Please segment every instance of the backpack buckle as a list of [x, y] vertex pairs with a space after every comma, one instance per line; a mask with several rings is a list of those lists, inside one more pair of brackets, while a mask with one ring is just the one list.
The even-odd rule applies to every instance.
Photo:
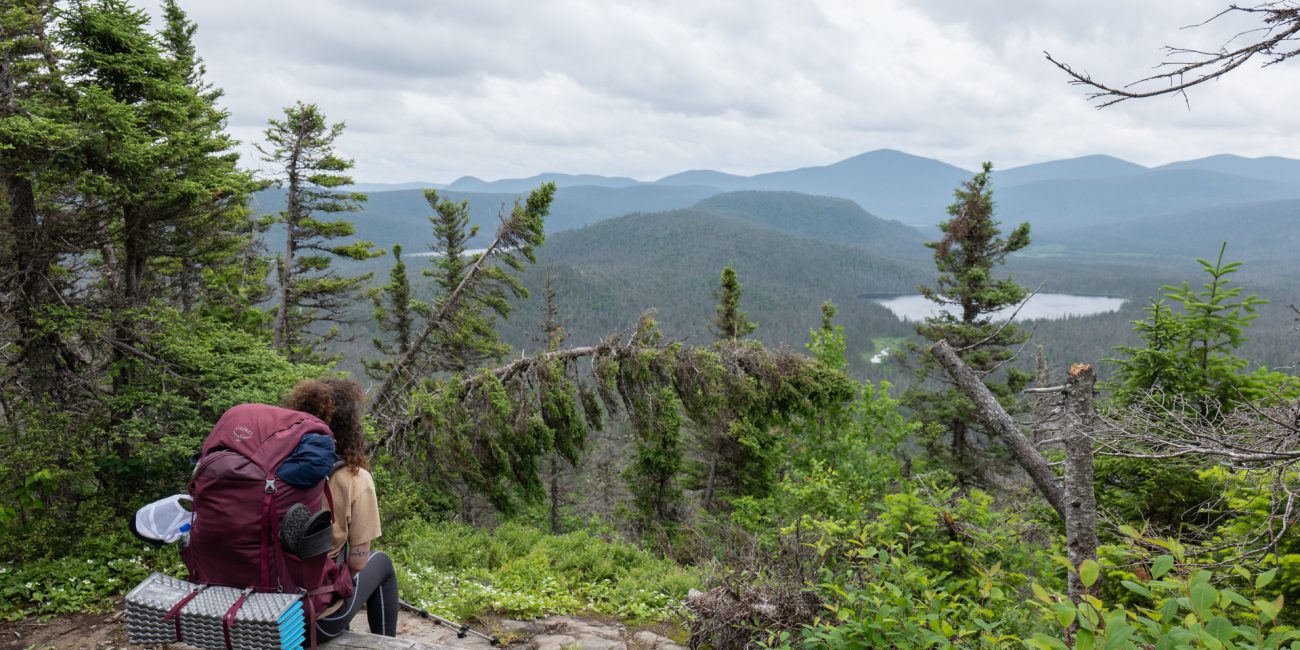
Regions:
[[264, 492], [268, 494], [272, 494], [276, 492], [276, 482], [274, 478], [266, 479]]

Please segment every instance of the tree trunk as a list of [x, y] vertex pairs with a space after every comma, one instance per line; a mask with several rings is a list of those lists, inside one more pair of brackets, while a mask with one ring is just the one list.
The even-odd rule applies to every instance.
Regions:
[[1065, 497], [1058, 478], [1035, 448], [1021, 433], [1015, 422], [974, 372], [960, 359], [955, 350], [944, 341], [940, 341], [931, 347], [932, 354], [940, 362], [959, 388], [974, 403], [979, 418], [992, 433], [1000, 437], [1008, 447], [1017, 463], [1027, 472], [1040, 493], [1064, 520], [1066, 516]]
[[[1020, 432], [1015, 422], [977, 376], [945, 341], [940, 341], [931, 348], [932, 353], [976, 407], [980, 420], [1006, 443], [1016, 461], [1028, 474], [1042, 496], [1057, 512], [1065, 524], [1068, 558], [1076, 569], [1084, 560], [1095, 560], [1098, 543], [1096, 527], [1096, 508], [1091, 431], [1095, 418], [1092, 401], [1095, 384], [1095, 375], [1090, 365], [1075, 364], [1065, 387], [1067, 416], [1065, 437], [1066, 465], [1064, 488], [1042, 456]], [[1071, 573], [1069, 580], [1069, 594], [1075, 602], [1085, 593], [1094, 593], [1095, 589], [1085, 589], [1075, 571]]]
[[[136, 207], [129, 206], [123, 209], [124, 249], [124, 261], [122, 273], [122, 307], [131, 308], [139, 306], [137, 302], [142, 293], [142, 287], [148, 255], [144, 238], [144, 231], [147, 226]], [[124, 338], [124, 342], [133, 342]]]
[[43, 234], [36, 207], [33, 186], [29, 179], [17, 173], [8, 173], [3, 178], [10, 230], [14, 239], [12, 247], [13, 298], [10, 302], [11, 316], [18, 328], [19, 340], [22, 345], [21, 361], [31, 394], [38, 398], [49, 396], [59, 387], [59, 344], [57, 335], [49, 333], [39, 322], [41, 309], [52, 302], [48, 272], [54, 257], [50, 247], [51, 238]]
[[[1065, 385], [1066, 405], [1066, 426], [1063, 440], [1066, 453], [1064, 485], [1066, 510], [1064, 514], [1066, 529], [1068, 559], [1076, 569], [1085, 560], [1096, 560], [1098, 543], [1096, 524], [1096, 503], [1094, 481], [1094, 456], [1091, 436], [1095, 419], [1093, 400], [1096, 377], [1091, 365], [1075, 364]], [[1098, 584], [1084, 587], [1076, 571], [1069, 576], [1069, 594], [1076, 603], [1083, 594], [1096, 595]]]
[[290, 158], [290, 168], [288, 172], [289, 184], [284, 223], [286, 235], [284, 252], [278, 279], [280, 299], [279, 298], [273, 337], [274, 348], [289, 357], [290, 344], [288, 329], [288, 314], [292, 276], [293, 257], [295, 250], [295, 233], [294, 226], [298, 218], [299, 179], [297, 169], [297, 153]]
[[558, 484], [559, 470], [557, 454], [552, 453], [549, 460], [550, 470], [550, 529], [552, 534], [558, 535], [560, 531], [559, 502], [559, 489]]
[[716, 451], [710, 456], [708, 473], [702, 500], [702, 507], [707, 511], [712, 511], [712, 504], [715, 488], [716, 472], [718, 461], [718, 454]]

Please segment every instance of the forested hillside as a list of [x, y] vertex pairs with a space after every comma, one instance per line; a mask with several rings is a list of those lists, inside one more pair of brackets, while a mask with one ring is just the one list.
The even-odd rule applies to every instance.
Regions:
[[[714, 293], [721, 269], [731, 263], [746, 285], [746, 307], [760, 328], [753, 336], [773, 346], [801, 347], [809, 331], [820, 322], [820, 304], [828, 300], [840, 305], [845, 316], [862, 325], [851, 333], [850, 346], [860, 352], [871, 352], [874, 338], [906, 335], [907, 329], [882, 307], [859, 297], [867, 293], [909, 293], [924, 277], [919, 269], [861, 248], [794, 237], [760, 227], [740, 216], [697, 209], [630, 215], [551, 237], [540, 253], [538, 262], [523, 278], [526, 285], [535, 289], [530, 300], [519, 303], [521, 317], [502, 324], [505, 337], [523, 347], [534, 325], [547, 269], [553, 269], [557, 278], [558, 302], [566, 330], [573, 341], [595, 341], [612, 331], [629, 328], [643, 310], [656, 307], [665, 335], [698, 343], [711, 340], [708, 327], [714, 316]], [[806, 212], [792, 211], [788, 215], [793, 222]]]
[[747, 191], [720, 194], [700, 201], [694, 208], [730, 214], [765, 228], [807, 239], [859, 247], [879, 255], [922, 262], [926, 256], [922, 244], [928, 237], [919, 231], [895, 221], [882, 220], [866, 212], [851, 201], [789, 192], [772, 192]]
[[1104, 255], [1128, 254], [1153, 256], [1164, 262], [1201, 256], [1217, 244], [1228, 240], [1235, 255], [1251, 260], [1257, 272], [1277, 271], [1280, 277], [1287, 275], [1285, 261], [1300, 246], [1300, 234], [1294, 226], [1300, 218], [1300, 200], [1238, 203], [1131, 219], [1104, 226], [1075, 226], [1046, 234], [1039, 240], [1045, 243], [1056, 243], [1073, 251]]

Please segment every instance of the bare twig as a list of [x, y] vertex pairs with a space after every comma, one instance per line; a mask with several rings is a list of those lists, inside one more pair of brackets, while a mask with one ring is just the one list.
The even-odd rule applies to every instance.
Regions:
[[[1140, 99], [1169, 94], [1179, 94], [1187, 101], [1186, 89], [1218, 78], [1240, 67], [1255, 57], [1266, 57], [1265, 66], [1276, 64], [1300, 54], [1300, 48], [1290, 45], [1300, 39], [1300, 8], [1293, 2], [1275, 2], [1249, 6], [1232, 5], [1210, 18], [1192, 27], [1201, 26], [1230, 14], [1239, 13], [1261, 15], [1263, 26], [1239, 32], [1216, 51], [1205, 51], [1188, 48], [1165, 46], [1165, 52], [1171, 57], [1192, 56], [1190, 60], [1169, 60], [1157, 66], [1167, 70], [1118, 87], [1095, 80], [1090, 74], [1080, 71], [1044, 52], [1048, 61], [1063, 71], [1071, 78], [1070, 83], [1092, 89], [1087, 96], [1089, 100], [1100, 102], [1098, 107], [1102, 108], [1130, 99]], [[1246, 45], [1230, 50], [1227, 46], [1245, 35], [1260, 35], [1257, 39]], [[1141, 89], [1152, 82], [1164, 83], [1161, 88]]]

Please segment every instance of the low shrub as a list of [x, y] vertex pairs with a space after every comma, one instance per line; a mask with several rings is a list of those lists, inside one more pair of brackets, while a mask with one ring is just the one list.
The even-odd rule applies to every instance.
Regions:
[[445, 522], [407, 525], [398, 539], [389, 540], [398, 568], [401, 594], [416, 605], [442, 616], [464, 619], [490, 612], [525, 619], [582, 612], [605, 614], [640, 621], [667, 621], [680, 616], [680, 604], [690, 588], [701, 583], [697, 573], [625, 542], [608, 540], [583, 531], [553, 536], [526, 525], [508, 523], [492, 530]]

